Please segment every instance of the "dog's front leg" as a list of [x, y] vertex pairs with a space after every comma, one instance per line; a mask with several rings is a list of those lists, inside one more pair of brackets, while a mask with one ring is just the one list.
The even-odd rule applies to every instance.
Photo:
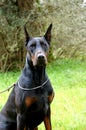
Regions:
[[19, 113], [17, 115], [17, 130], [24, 130], [25, 124], [25, 119], [24, 115], [23, 115]]
[[49, 118], [50, 117], [45, 116], [44, 121], [45, 126], [46, 130], [52, 130], [51, 126], [51, 122]]
[[50, 110], [50, 106], [49, 108], [46, 115], [45, 114], [44, 123], [46, 130], [52, 130], [51, 123], [50, 114], [51, 116]]

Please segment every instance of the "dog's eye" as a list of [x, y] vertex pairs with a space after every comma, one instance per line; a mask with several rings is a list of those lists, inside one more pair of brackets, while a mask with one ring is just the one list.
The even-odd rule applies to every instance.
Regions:
[[36, 48], [36, 44], [33, 44], [29, 47], [32, 48]]
[[29, 48], [31, 53], [33, 53], [36, 47], [36, 44], [31, 44]]
[[41, 42], [41, 46], [46, 47], [46, 44], [43, 42]]

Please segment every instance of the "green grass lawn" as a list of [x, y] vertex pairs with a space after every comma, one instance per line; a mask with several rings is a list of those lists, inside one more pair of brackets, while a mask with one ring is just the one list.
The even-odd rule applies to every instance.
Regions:
[[[55, 93], [55, 97], [51, 106], [52, 111], [51, 112], [51, 117], [53, 130], [86, 130], [86, 64], [85, 60], [84, 62], [77, 60], [56, 60], [58, 61], [54, 61], [51, 65], [50, 63], [47, 68], [47, 72], [48, 74], [54, 89]], [[16, 71], [14, 72], [0, 73], [0, 91], [4, 90], [6, 88], [16, 82], [21, 72], [20, 71]], [[0, 110], [2, 107], [5, 103], [9, 94], [9, 92], [6, 92], [0, 95]], [[39, 130], [44, 130], [44, 126], [42, 123], [39, 127]]]

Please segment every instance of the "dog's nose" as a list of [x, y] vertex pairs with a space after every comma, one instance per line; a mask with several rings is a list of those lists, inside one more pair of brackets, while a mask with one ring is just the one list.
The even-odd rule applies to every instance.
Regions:
[[43, 56], [45, 55], [39, 54], [38, 56], [38, 60], [44, 60], [45, 57]]

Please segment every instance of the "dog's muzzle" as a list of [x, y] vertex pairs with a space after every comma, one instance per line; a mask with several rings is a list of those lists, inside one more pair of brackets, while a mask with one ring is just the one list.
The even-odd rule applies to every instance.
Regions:
[[38, 53], [37, 56], [37, 65], [42, 66], [43, 66], [47, 64], [47, 60], [46, 56], [42, 53]]

